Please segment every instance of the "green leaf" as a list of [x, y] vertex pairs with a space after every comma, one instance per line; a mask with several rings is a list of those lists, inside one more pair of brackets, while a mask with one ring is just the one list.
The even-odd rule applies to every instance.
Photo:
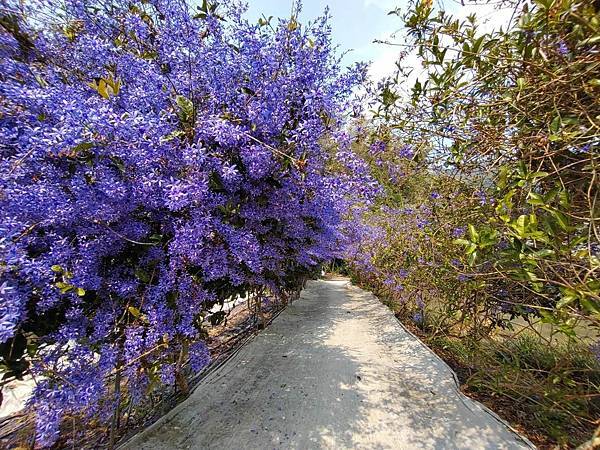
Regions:
[[556, 303], [556, 309], [561, 309], [577, 300], [579, 296], [578, 292], [572, 289], [568, 288], [560, 288], [562, 296], [560, 300]]
[[274, 16], [270, 16], [267, 18], [263, 16], [264, 17], [259, 18], [259, 19], [258, 23], [260, 27], [266, 26], [270, 24], [270, 22], [273, 17]]
[[181, 130], [176, 130], [167, 135], [160, 138], [159, 140], [161, 143], [164, 142], [169, 142], [179, 137], [184, 136], [185, 136], [185, 132]]
[[161, 234], [154, 234], [150, 236], [150, 240], [155, 242], [159, 242], [162, 241], [163, 237], [163, 235]]
[[555, 116], [550, 125], [550, 131], [554, 133], [558, 132], [560, 128], [561, 124], [561, 119], [560, 115], [556, 115], [558, 116]]
[[107, 84], [105, 80], [101, 79], [98, 83], [96, 89], [99, 94], [106, 99], [109, 99], [109, 96], [107, 88]]
[[543, 197], [543, 199], [544, 203], [549, 203], [558, 195], [561, 190], [560, 186], [556, 186], [547, 192]]
[[500, 190], [504, 189], [506, 187], [508, 178], [508, 174], [509, 170], [507, 166], [503, 166], [500, 168], [497, 185]]
[[72, 290], [74, 287], [73, 285], [63, 282], [59, 282], [55, 283], [55, 285], [61, 292], [62, 293], [64, 294]]
[[475, 265], [478, 255], [476, 251], [472, 253], [469, 256], [467, 261], [469, 265], [471, 267]]
[[459, 245], [467, 246], [471, 244], [471, 242], [467, 240], [463, 239], [456, 239], [452, 241], [454, 242], [452, 243]]
[[539, 279], [536, 274], [530, 271], [525, 271], [525, 273], [527, 280], [534, 282], [539, 280]]
[[567, 306], [577, 299], [576, 298], [569, 296], [563, 296], [556, 304], [556, 309], [561, 309]]
[[583, 308], [588, 312], [594, 314], [600, 314], [600, 307], [597, 302], [593, 301], [593, 300], [586, 297], [584, 297], [580, 299], [580, 303]]
[[182, 95], [176, 95], [175, 102], [177, 107], [177, 111], [176, 111], [183, 129], [191, 129], [195, 121], [195, 110], [194, 105], [192, 101], [186, 97]]
[[567, 216], [558, 210], [547, 208], [547, 209], [554, 217], [559, 226], [565, 231], [568, 231], [570, 228], [569, 224], [569, 220]]
[[549, 174], [546, 172], [540, 171], [538, 171], [531, 174], [530, 174], [529, 178], [534, 179], [539, 178], [543, 178], [548, 176]]
[[551, 8], [555, 1], [556, 0], [535, 0], [536, 5], [537, 4], [545, 10], [547, 10]]
[[598, 43], [600, 42], [600, 35], [596, 35], [596, 36], [591, 37], [578, 42], [578, 44], [576, 45], [580, 46]]
[[496, 244], [498, 236], [498, 231], [494, 229], [484, 229], [479, 233], [480, 235], [479, 243], [481, 248], [489, 247]]
[[144, 283], [148, 283], [150, 280], [150, 276], [146, 271], [141, 268], [137, 268], [135, 271], [135, 275], [140, 281]]
[[118, 95], [119, 91], [120, 91], [121, 81], [114, 78], [112, 74], [107, 78], [102, 78], [94, 80], [93, 82], [87, 83], [87, 85], [98, 92], [104, 99], [109, 99], [111, 95], [114, 96]]
[[83, 151], [88, 150], [94, 147], [95, 147], [96, 144], [92, 142], [85, 142], [81, 143], [76, 145], [77, 146], [72, 147], [71, 151], [77, 153]]
[[186, 97], [182, 95], [177, 95], [175, 99], [175, 101], [180, 110], [189, 116], [191, 116], [192, 115], [194, 110], [194, 106], [192, 101]]
[[555, 251], [551, 249], [542, 249], [537, 251], [536, 251], [532, 254], [537, 258], [546, 258], [546, 257], [555, 255]]
[[512, 222], [511, 225], [517, 232], [520, 237], [522, 238], [526, 237], [526, 229], [528, 217], [528, 215], [520, 215], [517, 220]]
[[137, 308], [133, 306], [130, 306], [127, 308], [129, 312], [130, 313], [136, 318], [139, 318], [141, 314], [140, 310]]
[[569, 206], [570, 204], [569, 200], [569, 196], [567, 190], [563, 189], [559, 191], [559, 204], [565, 208]]
[[37, 75], [36, 73], [35, 78], [38, 83], [42, 88], [46, 88], [48, 85], [48, 84], [38, 73]]
[[242, 87], [241, 90], [241, 92], [247, 95], [252, 96], [256, 96], [256, 92], [251, 89], [247, 87]]
[[528, 204], [533, 205], [544, 205], [545, 203], [544, 198], [540, 195], [536, 193], [530, 191], [527, 201]]
[[472, 224], [468, 224], [468, 230], [471, 241], [477, 242], [479, 239], [479, 234], [476, 229]]

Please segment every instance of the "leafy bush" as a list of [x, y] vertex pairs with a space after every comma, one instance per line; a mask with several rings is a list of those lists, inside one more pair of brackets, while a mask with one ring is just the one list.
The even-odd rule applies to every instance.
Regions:
[[[569, 330], [583, 316], [597, 324], [600, 312], [599, 250], [597, 165], [598, 155], [597, 122], [600, 112], [597, 96], [600, 84], [597, 78], [599, 44], [597, 34], [600, 26], [597, 8], [588, 2], [540, 0], [531, 8], [525, 5], [517, 12], [518, 24], [506, 32], [478, 33], [475, 18], [462, 24], [442, 12], [435, 15], [427, 2], [420, 3], [405, 17], [409, 32], [428, 72], [426, 81], [414, 84], [410, 105], [383, 102], [381, 111], [391, 116], [393, 125], [408, 142], [421, 142], [422, 156], [443, 176], [451, 174], [474, 195], [479, 196], [481, 204], [463, 213], [466, 235], [455, 242], [464, 246], [467, 266], [487, 286], [506, 279], [519, 293], [518, 304], [529, 305], [547, 321]], [[414, 120], [416, 110], [421, 111], [422, 120]]]
[[[209, 356], [201, 336], [212, 307], [236, 296], [284, 298], [334, 254], [344, 181], [323, 173], [328, 154], [320, 146], [321, 135], [334, 129], [354, 86], [364, 78], [364, 67], [342, 71], [332, 49], [326, 16], [304, 27], [295, 19], [250, 24], [241, 17], [244, 8], [236, 2], [222, 11], [206, 1], [194, 8], [185, 1], [40, 1], [3, 1], [0, 8], [0, 134], [2, 143], [0, 200], [1, 260], [0, 340], [5, 381], [32, 371], [38, 382], [32, 402], [36, 409], [39, 444], [50, 444], [58, 438], [60, 419], [67, 414], [104, 417], [118, 412], [119, 395], [130, 395], [135, 402], [159, 383], [186, 385], [181, 366], [189, 358], [195, 371], [207, 364]], [[107, 380], [116, 377], [117, 386], [108, 397]]]

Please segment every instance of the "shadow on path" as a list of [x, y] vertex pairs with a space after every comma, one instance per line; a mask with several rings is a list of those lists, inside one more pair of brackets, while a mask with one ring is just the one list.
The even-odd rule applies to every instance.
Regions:
[[458, 391], [453, 372], [447, 365], [402, 327], [390, 311], [369, 293], [352, 286], [346, 280], [310, 282], [299, 300], [282, 312], [269, 327], [246, 345], [228, 361], [201, 381], [189, 398], [160, 420], [125, 444], [124, 449], [315, 449], [319, 448], [352, 449], [512, 449], [532, 447], [483, 406], [467, 398]]

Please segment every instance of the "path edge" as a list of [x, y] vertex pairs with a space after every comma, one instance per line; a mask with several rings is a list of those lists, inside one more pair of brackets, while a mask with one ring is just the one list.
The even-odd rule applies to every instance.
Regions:
[[477, 400], [466, 395], [460, 389], [460, 382], [456, 373], [446, 362], [417, 336], [406, 327], [393, 313], [391, 309], [387, 306], [374, 294], [370, 291], [364, 289], [354, 284], [348, 279], [346, 286], [353, 289], [357, 289], [369, 295], [386, 309], [386, 313], [389, 314], [400, 327], [423, 347], [428, 353], [432, 355], [448, 369], [454, 381], [454, 387], [460, 399], [466, 404], [465, 399], [472, 403], [484, 413], [488, 414], [495, 420], [503, 425], [508, 429], [520, 440], [526, 445], [532, 449], [536, 450], [537, 448], [529, 439], [521, 434], [505, 420], [492, 410], [482, 403]]
[[[149, 425], [142, 428], [133, 434], [123, 436], [121, 441], [116, 445], [116, 450], [124, 450], [128, 448], [137, 448], [129, 446], [135, 444], [136, 439], [146, 432], [150, 432], [156, 428], [164, 424], [169, 416], [182, 408], [202, 382], [208, 378], [216, 371], [225, 365], [249, 343], [269, 328], [272, 323], [282, 312], [288, 308], [292, 303], [289, 303], [274, 313], [269, 319], [265, 328], [252, 332], [223, 355], [190, 379], [191, 389], [185, 398], [184, 398], [171, 409], [166, 412]], [[301, 298], [294, 300], [298, 302]]]

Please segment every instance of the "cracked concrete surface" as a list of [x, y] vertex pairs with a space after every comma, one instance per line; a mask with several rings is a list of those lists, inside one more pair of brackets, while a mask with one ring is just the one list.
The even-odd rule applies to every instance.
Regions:
[[189, 398], [153, 425], [127, 442], [122, 449], [321, 449], [523, 449], [534, 447], [514, 432], [488, 409], [460, 393], [451, 369], [417, 339], [403, 328], [390, 311], [371, 294], [351, 285], [347, 280], [309, 282], [300, 299], [280, 314], [269, 327], [244, 346], [231, 358], [201, 381]]

